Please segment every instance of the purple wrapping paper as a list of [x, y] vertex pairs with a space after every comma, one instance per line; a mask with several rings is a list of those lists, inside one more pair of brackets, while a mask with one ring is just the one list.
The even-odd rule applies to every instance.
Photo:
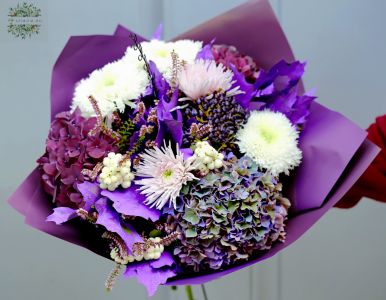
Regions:
[[[332, 111], [317, 103], [314, 103], [302, 137], [300, 146], [304, 156], [303, 163], [297, 170], [289, 184], [288, 195], [293, 205], [293, 210], [287, 224], [287, 241], [283, 244], [276, 243], [272, 249], [253, 260], [226, 270], [206, 275], [195, 273], [187, 278], [176, 277], [168, 281], [169, 285], [190, 284], [200, 284], [220, 277], [270, 257], [294, 242], [303, 234], [344, 195], [366, 169], [378, 152], [378, 148], [366, 139], [366, 132], [338, 113]], [[176, 39], [187, 38], [209, 42], [216, 37], [216, 43], [233, 44], [243, 53], [253, 56], [262, 68], [268, 68], [282, 59], [293, 62], [294, 58], [289, 45], [271, 8], [266, 0], [259, 0], [246, 3], [181, 35]], [[51, 117], [61, 111], [68, 110], [70, 104], [75, 83], [97, 68], [122, 56], [131, 42], [127, 35], [131, 32], [119, 25], [114, 35], [109, 36], [104, 35], [71, 37], [54, 66], [51, 89]], [[52, 206], [40, 184], [39, 170], [35, 169], [18, 188], [10, 198], [9, 203], [25, 217], [25, 223], [37, 229], [100, 254], [98, 247], [98, 238], [92, 228], [79, 222], [72, 221], [59, 226], [45, 220], [52, 210]], [[138, 37], [139, 42], [143, 39]]]

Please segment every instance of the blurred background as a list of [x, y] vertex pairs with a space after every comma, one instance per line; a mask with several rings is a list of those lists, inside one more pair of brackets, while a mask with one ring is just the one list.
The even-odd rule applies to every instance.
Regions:
[[[54, 1], [42, 0], [26, 1], [41, 9], [41, 25], [39, 34], [22, 39], [7, 31], [9, 9], [16, 6], [18, 1], [0, 0], [0, 88], [1, 94], [0, 141], [0, 300], [91, 299], [147, 299], [145, 289], [134, 280], [120, 279], [111, 293], [104, 292], [104, 280], [114, 264], [81, 248], [24, 226], [22, 217], [7, 205], [6, 199], [35, 165], [35, 160], [44, 152], [44, 142], [49, 128], [49, 92], [51, 71], [57, 57], [70, 35], [112, 34], [117, 24], [121, 24], [149, 38], [161, 21], [164, 25], [164, 38], [168, 39], [245, 1], [238, 0], [111, 0]], [[236, 273], [207, 285], [209, 299], [271, 300], [348, 299], [385, 299], [386, 291], [386, 206], [366, 199], [350, 211], [333, 209], [295, 244], [268, 261]], [[385, 0], [271, 0], [271, 4], [282, 25], [297, 58], [308, 62], [304, 81], [307, 89], [315, 88], [320, 102], [344, 114], [365, 128], [379, 115], [386, 113], [385, 87], [386, 53], [385, 19], [386, 5]], [[154, 299], [186, 299], [182, 288], [173, 292], [167, 287], [161, 287]], [[194, 287], [196, 300], [202, 299], [199, 287]], [[253, 38], [254, 29], [247, 33]]]

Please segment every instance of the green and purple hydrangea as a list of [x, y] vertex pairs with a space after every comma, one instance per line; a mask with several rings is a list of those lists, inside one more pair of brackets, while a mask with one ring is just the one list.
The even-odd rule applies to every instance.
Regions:
[[261, 172], [253, 161], [246, 157], [239, 159], [232, 155], [228, 156], [225, 168], [221, 171], [213, 171], [199, 181], [185, 187], [174, 217], [169, 218], [169, 228], [182, 232], [181, 243], [175, 246], [174, 253], [183, 267], [197, 271], [220, 269], [238, 262], [247, 260], [259, 251], [269, 249], [275, 241], [285, 241], [284, 222], [287, 216], [290, 203], [282, 194], [282, 186], [277, 177], [272, 176], [269, 172]]

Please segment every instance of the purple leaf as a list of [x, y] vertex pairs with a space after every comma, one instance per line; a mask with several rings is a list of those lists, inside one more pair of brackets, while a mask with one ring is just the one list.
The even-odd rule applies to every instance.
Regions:
[[161, 99], [167, 99], [167, 94], [170, 89], [170, 86], [162, 74], [158, 69], [156, 65], [153, 61], [149, 61], [149, 65], [151, 74], [152, 74], [158, 98]]
[[138, 263], [131, 263], [126, 266], [126, 269], [123, 275], [128, 278], [136, 277], [137, 275], [137, 271]]
[[254, 85], [257, 91], [257, 95], [263, 96], [274, 96], [286, 93], [298, 84], [304, 72], [305, 63], [297, 61], [290, 63], [288, 63], [282, 60], [271, 68], [268, 72], [261, 70], [257, 79]]
[[273, 83], [272, 83], [265, 88], [258, 91], [257, 92], [257, 96], [267, 96], [271, 95], [274, 91], [275, 87]]
[[267, 105], [263, 102], [258, 102], [252, 101], [254, 102], [250, 102], [250, 104], [248, 108], [249, 111], [256, 110], [260, 110], [265, 109], [263, 108]]
[[100, 197], [100, 189], [98, 184], [86, 181], [77, 185], [79, 191], [82, 195], [85, 203], [83, 209], [89, 211], [90, 209]]
[[172, 256], [169, 252], [164, 251], [160, 257], [159, 259], [151, 261], [150, 262], [151, 267], [158, 269], [166, 266], [171, 267], [175, 262]]
[[193, 156], [193, 154], [194, 154], [192, 149], [190, 148], [181, 148], [180, 151], [182, 152], [184, 159], [187, 159]]
[[237, 102], [245, 109], [247, 109], [255, 93], [255, 89], [254, 85], [247, 82], [244, 75], [238, 71], [236, 67], [233, 65], [229, 66], [233, 72], [233, 78], [234, 84], [233, 82], [232, 88], [239, 86], [241, 91], [245, 92], [244, 93], [236, 95], [235, 97]]
[[301, 125], [305, 123], [308, 116], [311, 103], [317, 98], [306, 94], [302, 96], [297, 96], [297, 88], [293, 88], [288, 94], [278, 96], [275, 100], [268, 104], [267, 103], [267, 108], [273, 111], [277, 111], [282, 113], [286, 115], [289, 120], [295, 125]]
[[[171, 135], [174, 141], [179, 145], [183, 144], [182, 143], [183, 133], [182, 126], [182, 122], [177, 120], [164, 120], [164, 124], [165, 124], [168, 131]], [[180, 114], [180, 111], [178, 111], [176, 112]]]
[[138, 264], [129, 264], [126, 269], [124, 276], [129, 278], [132, 277], [137, 277], [139, 283], [143, 284], [147, 288], [148, 296], [150, 297], [154, 295], [159, 285], [165, 284], [169, 278], [176, 276], [176, 272], [170, 269], [161, 269], [153, 268], [149, 262], [145, 262]]
[[107, 199], [105, 198], [100, 198], [95, 204], [96, 209], [98, 213], [98, 217], [96, 223], [101, 225], [105, 227], [108, 231], [113, 232], [119, 235], [125, 242], [129, 252], [131, 252], [132, 246], [135, 242], [143, 242], [142, 238], [138, 234], [133, 228], [126, 226], [126, 229], [124, 229], [120, 221], [119, 214], [113, 209], [111, 207]]
[[54, 222], [58, 225], [66, 222], [76, 217], [77, 217], [77, 215], [76, 210], [68, 207], [60, 207], [56, 208], [53, 208], [54, 212], [46, 218], [46, 221], [50, 222]]
[[161, 40], [162, 35], [163, 31], [163, 25], [164, 24], [160, 23], [157, 28], [152, 37], [152, 39]]
[[142, 284], [146, 287], [148, 294], [149, 297], [153, 296], [157, 290], [157, 288], [161, 285], [166, 283], [168, 279], [175, 276], [176, 275], [175, 271], [173, 271], [169, 269], [164, 270], [154, 269], [152, 268], [148, 265], [142, 265], [137, 268], [137, 276], [138, 282]]
[[197, 59], [210, 60], [214, 60], [214, 57], [212, 51], [212, 47], [215, 40], [216, 39], [212, 39], [212, 41], [204, 46], [197, 54], [196, 57], [196, 61]]
[[[287, 63], [284, 61], [280, 61], [267, 72], [260, 70], [260, 73], [254, 85], [257, 90], [256, 91], [255, 96], [249, 106], [249, 109], [262, 109], [267, 108], [273, 111], [280, 112], [286, 115], [291, 122], [295, 125], [300, 125], [304, 124], [309, 114], [309, 109], [311, 104], [315, 99], [315, 97], [308, 95], [298, 96], [298, 84], [304, 72], [305, 63], [302, 63], [298, 61], [291, 63]], [[263, 103], [264, 104], [253, 105], [257, 102]]]
[[149, 219], [154, 222], [160, 219], [160, 211], [158, 210], [149, 208], [144, 202], [146, 198], [142, 195], [136, 191], [138, 187], [133, 184], [130, 188], [122, 190], [117, 190], [113, 192], [105, 190], [103, 190], [101, 194], [109, 199], [113, 202], [113, 206], [117, 212], [130, 216], [134, 216], [141, 217], [145, 219]]
[[301, 96], [298, 96], [293, 111], [289, 116], [290, 121], [294, 124], [303, 125], [306, 121], [306, 120], [310, 113], [310, 108], [311, 104], [316, 98], [315, 96], [305, 95]]
[[162, 135], [169, 133], [172, 137], [175, 142], [180, 145], [182, 142], [183, 133], [182, 126], [182, 113], [178, 110], [172, 113], [171, 110], [177, 106], [178, 100], [178, 90], [176, 89], [174, 93], [170, 102], [167, 102], [161, 99], [158, 104], [157, 109], [157, 114], [159, 126], [159, 133], [156, 139], [158, 143], [162, 142], [163, 137]]

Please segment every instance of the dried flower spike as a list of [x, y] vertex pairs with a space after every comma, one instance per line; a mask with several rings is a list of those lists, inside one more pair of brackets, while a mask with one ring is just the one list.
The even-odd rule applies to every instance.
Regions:
[[174, 232], [163, 238], [157, 238], [153, 239], [153, 238], [148, 239], [144, 239], [144, 243], [134, 243], [133, 248], [133, 252], [134, 256], [140, 256], [145, 255], [148, 250], [152, 247], [156, 248], [161, 246], [162, 252], [164, 246], [168, 246], [170, 245], [180, 237], [180, 233], [178, 232]]
[[113, 138], [114, 139], [118, 140], [120, 139], [120, 135], [116, 132], [109, 128], [108, 128], [104, 122], [103, 116], [96, 100], [91, 94], [88, 98], [91, 104], [96, 115], [97, 123], [95, 127], [89, 132], [89, 135], [95, 135], [99, 132], [101, 132]]
[[182, 68], [183, 67], [183, 63], [179, 60], [178, 54], [173, 50], [171, 53], [172, 61], [172, 77], [170, 81], [170, 84], [171, 88], [170, 93], [172, 94], [178, 85], [178, 74]]
[[201, 124], [193, 123], [190, 128], [189, 131], [190, 137], [193, 139], [197, 139], [199, 140], [204, 138], [209, 135], [212, 130], [213, 126], [210, 124]]
[[88, 221], [92, 223], [95, 223], [97, 219], [98, 218], [94, 215], [89, 213], [89, 212], [82, 208], [78, 208], [76, 212], [79, 217], [84, 220]]
[[87, 169], [83, 169], [82, 172], [83, 175], [87, 177], [92, 181], [95, 181], [96, 178], [99, 173], [102, 169], [103, 168], [103, 164], [99, 162], [99, 163], [96, 164], [92, 170]]
[[127, 246], [120, 236], [114, 233], [107, 231], [102, 235], [102, 237], [111, 241], [113, 245], [114, 248], [115, 246], [118, 250], [118, 253], [121, 258], [123, 258], [127, 256], [128, 254]]
[[148, 115], [147, 119], [147, 123], [152, 123], [157, 124], [157, 119], [158, 121], [157, 114], [157, 109], [155, 108], [151, 108], [151, 109]]
[[122, 265], [117, 263], [109, 275], [105, 283], [105, 286], [107, 291], [111, 291], [116, 281], [116, 280], [120, 274], [120, 273], [122, 266]]

